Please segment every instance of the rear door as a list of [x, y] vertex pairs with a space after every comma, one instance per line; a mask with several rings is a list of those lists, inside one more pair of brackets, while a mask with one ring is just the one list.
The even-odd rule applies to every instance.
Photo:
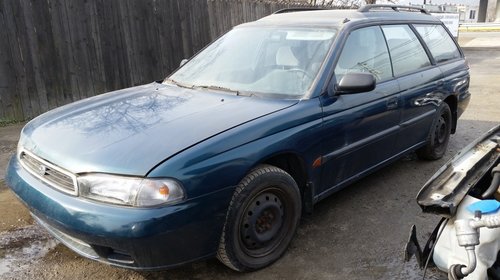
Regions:
[[[458, 47], [449, 33], [445, 30], [444, 26], [437, 24], [415, 24], [414, 27], [427, 46], [431, 55], [443, 74], [443, 84], [441, 89], [446, 96], [453, 96], [454, 100], [456, 100], [459, 105], [462, 100], [469, 98], [470, 94], [468, 90], [469, 84], [469, 73], [468, 66]], [[459, 115], [464, 109], [460, 110], [452, 105], [451, 109], [454, 116], [454, 120], [458, 119]]]
[[382, 29], [388, 45], [395, 77], [396, 77], [401, 91], [400, 96], [401, 112], [399, 137], [396, 142], [395, 147], [400, 153], [414, 148], [426, 141], [431, 126], [435, 117], [435, 113], [443, 97], [442, 89], [443, 85], [443, 76], [440, 69], [434, 65], [426, 50], [413, 30], [408, 24], [398, 24], [396, 25], [383, 25]]

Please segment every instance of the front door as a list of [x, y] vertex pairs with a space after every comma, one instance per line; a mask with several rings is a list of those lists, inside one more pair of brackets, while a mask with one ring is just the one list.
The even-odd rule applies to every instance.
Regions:
[[347, 38], [335, 68], [334, 82], [339, 81], [346, 74], [352, 72], [361, 72], [374, 74], [377, 82], [376, 87], [373, 91], [355, 94], [333, 95], [326, 95], [321, 97], [323, 109], [323, 140], [324, 154], [322, 158], [322, 185], [319, 191], [321, 197], [327, 194], [335, 188], [343, 186], [365, 174], [391, 158], [396, 152], [395, 147], [399, 126], [400, 116], [399, 85], [393, 77], [391, 64], [385, 40], [379, 26], [359, 28], [351, 32]]

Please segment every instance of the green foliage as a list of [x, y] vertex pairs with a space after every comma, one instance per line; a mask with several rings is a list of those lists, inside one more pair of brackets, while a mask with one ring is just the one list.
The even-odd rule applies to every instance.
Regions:
[[18, 120], [7, 118], [0, 118], [0, 127], [4, 127], [10, 125], [20, 123], [24, 121], [22, 120]]

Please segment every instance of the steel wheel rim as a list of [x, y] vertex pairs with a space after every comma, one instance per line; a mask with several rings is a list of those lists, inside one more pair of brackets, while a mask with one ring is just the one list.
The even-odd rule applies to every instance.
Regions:
[[436, 126], [435, 137], [435, 142], [439, 145], [441, 145], [445, 143], [446, 142], [447, 134], [448, 126], [447, 128], [447, 123], [445, 119], [445, 116], [441, 115], [437, 122]]
[[287, 233], [287, 229], [291, 223], [292, 219], [292, 204], [285, 192], [275, 187], [266, 189], [255, 195], [247, 205], [242, 215], [239, 227], [239, 242], [242, 249], [246, 254], [252, 257], [263, 257], [274, 251], [281, 243]]

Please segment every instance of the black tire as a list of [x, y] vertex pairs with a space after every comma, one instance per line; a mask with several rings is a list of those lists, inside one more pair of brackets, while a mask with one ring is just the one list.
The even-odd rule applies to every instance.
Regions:
[[451, 132], [452, 118], [451, 110], [447, 103], [443, 102], [439, 108], [437, 114], [436, 118], [433, 123], [428, 140], [427, 144], [416, 151], [419, 158], [427, 160], [435, 160], [439, 159], [443, 157], [447, 149]]
[[225, 265], [237, 271], [251, 271], [266, 267], [281, 257], [286, 250], [295, 233], [301, 214], [301, 199], [298, 187], [293, 178], [282, 169], [269, 165], [260, 165], [243, 178], [237, 187], [230, 203], [217, 254], [217, 258]]

